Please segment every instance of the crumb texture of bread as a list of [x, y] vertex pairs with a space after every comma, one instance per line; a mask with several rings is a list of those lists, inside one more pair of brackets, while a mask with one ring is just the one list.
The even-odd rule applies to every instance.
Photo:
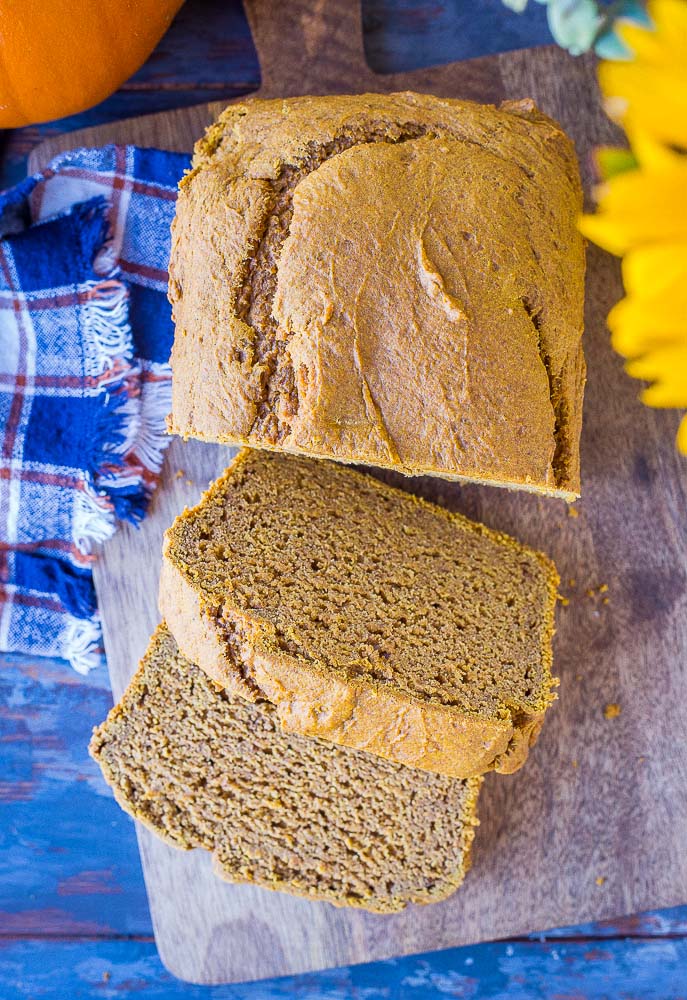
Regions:
[[228, 108], [197, 145], [192, 170], [181, 183], [173, 234], [169, 287], [175, 323], [171, 430], [189, 436], [397, 469], [409, 475], [428, 474], [532, 490], [573, 499], [579, 494], [579, 442], [585, 369], [582, 350], [585, 248], [576, 227], [582, 195], [573, 145], [560, 127], [525, 101], [495, 107], [410, 93], [249, 101]]
[[160, 609], [185, 655], [231, 692], [250, 700], [271, 702], [284, 729], [371, 752], [410, 766], [464, 778], [491, 769], [508, 772], [522, 765], [554, 697], [551, 670], [554, 615], [558, 577], [550, 560], [510, 538], [339, 464], [246, 449], [206, 493], [198, 506], [181, 514], [166, 534], [160, 588]]
[[463, 781], [412, 770], [364, 753], [282, 732], [269, 705], [257, 705], [229, 696], [182, 656], [164, 624], [154, 634], [149, 649], [120, 703], [94, 732], [90, 749], [121, 806], [168, 842], [183, 849], [200, 848], [212, 852], [215, 871], [228, 881], [250, 883], [332, 903], [391, 913], [404, 908], [409, 902], [426, 903], [445, 898], [459, 886], [468, 867], [476, 824], [476, 803], [481, 778]]

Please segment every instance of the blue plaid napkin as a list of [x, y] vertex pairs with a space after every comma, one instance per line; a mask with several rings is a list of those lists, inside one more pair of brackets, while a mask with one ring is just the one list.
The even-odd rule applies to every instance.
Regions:
[[168, 362], [173, 331], [166, 294], [170, 232], [178, 181], [189, 164], [188, 156], [126, 146], [73, 151], [56, 158], [47, 169], [0, 196], [0, 649], [63, 657], [82, 673], [102, 660], [102, 641], [91, 568], [93, 544], [110, 538], [118, 520], [140, 521], [157, 480], [165, 447], [165, 418], [170, 408], [171, 375]]

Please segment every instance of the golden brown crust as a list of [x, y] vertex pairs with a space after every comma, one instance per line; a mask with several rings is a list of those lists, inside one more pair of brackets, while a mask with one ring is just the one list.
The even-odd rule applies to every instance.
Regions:
[[584, 261], [582, 241], [574, 226], [582, 197], [572, 145], [558, 126], [524, 101], [497, 108], [412, 94], [246, 102], [228, 109], [197, 145], [192, 173], [182, 182], [174, 229], [169, 285], [176, 326], [171, 429], [183, 435], [394, 468], [403, 472], [481, 481], [573, 499], [579, 494], [579, 453], [584, 365], [581, 344]]
[[[344, 676], [305, 655], [285, 650], [268, 622], [232, 605], [230, 596], [220, 608], [218, 595], [207, 595], [179, 556], [178, 544], [185, 532], [184, 524], [204, 505], [182, 514], [166, 534], [160, 583], [159, 608], [185, 656], [205, 670], [211, 678], [232, 692], [248, 698], [263, 697], [273, 704], [284, 730], [366, 751], [412, 767], [463, 778], [494, 770], [508, 774], [521, 767], [541, 728], [557, 680], [551, 676], [554, 616], [558, 579], [553, 563], [540, 553], [533, 553], [511, 538], [349, 470], [346, 476], [362, 478], [376, 493], [402, 497], [405, 504], [418, 505], [446, 519], [533, 558], [542, 568], [545, 590], [540, 628], [542, 685], [538, 707], [528, 710], [521, 704], [481, 712], [456, 705], [423, 700], [394, 685], [376, 683], [371, 676]], [[245, 465], [275, 462], [260, 453], [242, 452], [224, 476], [228, 480]], [[226, 591], [229, 595], [232, 583], [226, 579]], [[210, 491], [222, 489], [220, 480]]]

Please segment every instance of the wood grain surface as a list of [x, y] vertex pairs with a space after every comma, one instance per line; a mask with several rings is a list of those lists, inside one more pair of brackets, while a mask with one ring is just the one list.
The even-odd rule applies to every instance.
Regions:
[[0, 738], [3, 766], [0, 795], [0, 996], [5, 1000], [73, 1000], [97, 997], [108, 1000], [141, 996], [153, 1000], [283, 1000], [287, 997], [320, 997], [332, 1000], [373, 997], [383, 1000], [424, 1000], [463, 995], [475, 1000], [593, 1000], [674, 1000], [685, 997], [687, 958], [687, 906], [583, 926], [562, 928], [532, 938], [522, 937], [249, 984], [188, 987], [163, 970], [156, 951], [133, 824], [117, 805], [86, 748], [92, 726], [101, 720], [113, 702], [108, 678], [100, 668], [82, 678], [62, 661], [0, 653]]
[[[646, 410], [610, 347], [603, 317], [621, 293], [616, 263], [590, 248], [586, 344], [589, 372], [583, 438], [583, 498], [572, 517], [562, 502], [488, 489], [417, 480], [402, 484], [548, 551], [558, 563], [568, 604], [559, 608], [555, 652], [560, 698], [526, 767], [512, 777], [488, 776], [483, 792], [473, 868], [462, 891], [446, 902], [385, 917], [347, 911], [250, 888], [225, 886], [212, 878], [203, 854], [181, 855], [142, 832], [140, 842], [156, 937], [163, 961], [177, 976], [197, 982], [240, 981], [423, 951], [685, 901], [687, 897], [687, 740], [682, 698], [687, 646], [684, 466], [674, 451], [675, 415]], [[597, 101], [592, 64], [546, 48], [387, 77], [372, 74], [363, 61], [358, 13], [346, 1], [292, 2], [283, 16], [278, 5], [253, 1], [247, 8], [260, 59], [264, 94], [409, 89], [486, 99], [533, 96], [544, 110], [560, 119], [576, 140], [588, 188], [590, 148], [611, 135]], [[192, 502], [229, 458], [224, 449], [174, 441], [152, 513], [139, 532], [123, 529], [107, 547], [95, 570], [114, 691], [119, 695], [156, 622], [155, 593], [162, 531], [184, 503]], [[43, 163], [59, 148], [114, 139], [186, 149], [219, 107], [206, 106], [69, 135], [40, 148], [32, 165]], [[607, 720], [604, 706], [618, 703], [621, 715]]]

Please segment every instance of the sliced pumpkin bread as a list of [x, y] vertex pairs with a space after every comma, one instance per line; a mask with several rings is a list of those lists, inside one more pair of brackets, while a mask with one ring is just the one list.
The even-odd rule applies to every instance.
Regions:
[[366, 753], [282, 732], [270, 704], [252, 704], [219, 688], [181, 654], [165, 625], [159, 627], [129, 688], [103, 724], [95, 729], [90, 749], [121, 806], [172, 845], [186, 849], [201, 847], [212, 853], [217, 874], [232, 882], [247, 882], [316, 899], [383, 912], [402, 910], [408, 902], [424, 903], [442, 899], [457, 889], [467, 869], [476, 820], [476, 801], [481, 779], [459, 780], [409, 769]]
[[166, 534], [160, 589], [160, 608], [183, 653], [231, 693], [272, 704], [283, 729], [370, 752], [403, 764], [461, 778], [493, 770], [509, 773], [522, 765], [552, 700], [551, 645], [558, 578], [553, 564], [544, 556], [505, 536], [342, 465], [274, 453], [244, 450], [193, 509], [183, 512]]

